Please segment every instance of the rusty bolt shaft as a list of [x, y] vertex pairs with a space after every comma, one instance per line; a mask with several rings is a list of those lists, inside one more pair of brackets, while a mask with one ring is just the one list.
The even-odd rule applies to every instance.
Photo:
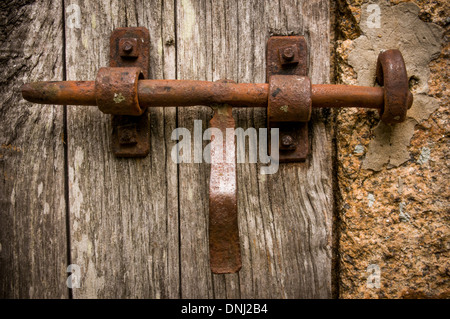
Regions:
[[[204, 81], [178, 80], [138, 80], [138, 95], [139, 103], [142, 107], [157, 106], [183, 106], [206, 105], [224, 103], [237, 107], [267, 107], [269, 90], [269, 84], [259, 84], [243, 83], [239, 84], [229, 83], [220, 83]], [[37, 82], [25, 84], [22, 88], [23, 97], [30, 102], [45, 104], [66, 105], [96, 105], [95, 82], [91, 81], [62, 81], [60, 82]], [[384, 89], [380, 87], [369, 87], [321, 84], [312, 85], [312, 104], [313, 108], [336, 107], [353, 107], [382, 109], [384, 101]]]
[[384, 89], [380, 87], [365, 87], [361, 86], [339, 85], [318, 84], [316, 85], [312, 85], [312, 103], [313, 107], [328, 108], [354, 107], [361, 108], [365, 108], [382, 109], [384, 102]]
[[53, 81], [44, 81], [42, 82], [35, 82], [24, 84], [22, 87], [22, 96], [27, 100], [34, 103], [44, 104], [67, 105], [92, 105], [96, 106], [95, 81], [61, 81], [57, 82]]

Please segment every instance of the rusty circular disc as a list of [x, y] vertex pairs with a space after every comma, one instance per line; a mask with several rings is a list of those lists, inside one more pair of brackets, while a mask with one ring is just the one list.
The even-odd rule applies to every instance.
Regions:
[[400, 51], [396, 49], [392, 49], [381, 52], [378, 57], [377, 63], [376, 74], [377, 82], [384, 87], [384, 107], [380, 110], [381, 120], [387, 123], [399, 123], [405, 121], [407, 111], [411, 106], [414, 98], [409, 90], [409, 83], [404, 60]]
[[97, 104], [100, 110], [104, 113], [118, 115], [128, 115], [139, 116], [146, 110], [140, 107], [138, 99], [138, 80], [143, 78], [143, 74], [140, 68], [132, 67], [105, 67], [99, 69], [95, 84], [95, 91]]
[[310, 120], [312, 109], [311, 87], [311, 83], [309, 78], [305, 76], [285, 75], [274, 75], [270, 77], [269, 84], [268, 111], [268, 116], [269, 122], [306, 122]]

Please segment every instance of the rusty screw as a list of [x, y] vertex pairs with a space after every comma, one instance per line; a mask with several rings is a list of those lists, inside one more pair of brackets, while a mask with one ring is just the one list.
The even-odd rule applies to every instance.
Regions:
[[131, 53], [133, 49], [133, 45], [128, 41], [127, 41], [123, 43], [122, 50], [126, 53]]
[[291, 61], [294, 57], [295, 54], [293, 49], [292, 47], [288, 47], [283, 50], [282, 55], [283, 59], [287, 61]]
[[120, 56], [124, 58], [135, 58], [139, 57], [140, 47], [138, 39], [134, 38], [123, 38], [119, 40], [119, 46]]
[[119, 143], [122, 145], [132, 145], [137, 144], [137, 136], [136, 127], [137, 126], [133, 125], [118, 127], [119, 131]]
[[284, 149], [291, 150], [296, 148], [295, 142], [292, 136], [288, 135], [283, 135], [281, 138], [281, 148]]
[[281, 47], [278, 52], [280, 61], [282, 65], [287, 65], [294, 64], [299, 62], [298, 53], [298, 48], [295, 46], [291, 45], [289, 46]]

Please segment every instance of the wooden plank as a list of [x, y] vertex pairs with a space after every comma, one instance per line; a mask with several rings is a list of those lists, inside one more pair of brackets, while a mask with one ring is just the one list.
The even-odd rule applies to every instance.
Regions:
[[0, 51], [2, 64], [0, 82], [0, 103], [1, 107], [0, 130], [0, 298], [68, 298], [68, 289], [66, 285], [67, 274], [66, 205], [64, 193], [64, 181], [63, 106], [44, 106], [28, 103], [22, 99], [20, 88], [23, 83], [41, 80], [63, 80], [62, 10], [58, 2], [44, 0], [31, 4], [24, 5], [22, 1], [11, 1], [2, 5], [0, 27]]
[[[249, 270], [240, 274], [241, 296], [249, 298], [324, 298], [331, 297], [331, 224], [333, 208], [332, 194], [331, 155], [331, 131], [324, 127], [324, 123], [318, 114], [314, 114], [312, 121], [312, 154], [305, 163], [282, 164], [277, 174], [271, 175], [259, 175], [258, 169], [251, 165], [242, 165], [242, 173], [238, 175], [240, 189], [244, 189], [239, 202], [242, 233], [249, 235], [243, 237], [246, 256], [244, 267]], [[313, 83], [323, 83], [328, 81], [329, 67], [329, 1], [315, 1], [312, 5], [307, 1], [268, 1], [263, 3], [255, 1], [240, 9], [239, 46], [240, 50], [239, 69], [240, 82], [265, 82], [265, 52], [267, 39], [271, 35], [291, 35], [298, 34], [306, 36], [310, 52], [310, 76]], [[245, 127], [266, 127], [265, 110], [239, 110], [240, 126]], [[244, 61], [255, 61], [250, 64]]]
[[[209, 167], [201, 163], [180, 163], [179, 168], [179, 198], [180, 232], [181, 298], [214, 298], [211, 272], [209, 266], [209, 248], [207, 239], [208, 215], [208, 191]], [[208, 52], [211, 48], [210, 20], [208, 14], [206, 1], [198, 1], [182, 0], [177, 2], [177, 41], [177, 79], [212, 80], [210, 56], [208, 56]], [[202, 120], [202, 133], [207, 127], [212, 115], [212, 111], [204, 107], [179, 108], [177, 126], [189, 129], [194, 138], [194, 120]], [[192, 144], [191, 156], [194, 156], [194, 148]]]
[[[259, 164], [238, 164], [238, 203], [243, 265], [239, 274], [212, 276], [208, 264], [208, 190], [209, 166], [204, 164], [182, 164], [179, 168], [179, 179], [181, 250], [181, 297], [186, 298], [331, 298], [331, 228], [333, 211], [331, 161], [331, 131], [320, 114], [315, 112], [312, 123], [312, 156], [304, 163], [282, 165], [276, 175], [259, 175]], [[329, 76], [329, 1], [316, 1], [312, 4], [305, 1], [199, 1], [181, 0], [177, 9], [177, 46], [178, 79], [214, 80], [228, 78], [241, 82], [265, 82], [265, 54], [267, 38], [272, 34], [290, 35], [301, 34], [306, 35], [310, 49], [310, 73], [313, 83], [327, 83]], [[256, 129], [266, 127], [265, 109], [243, 109], [234, 111], [237, 127]], [[211, 116], [211, 112], [203, 107], [178, 110], [178, 126], [188, 128], [193, 132], [194, 120], [202, 120], [204, 130]]]
[[[96, 108], [82, 107], [68, 107], [68, 146], [71, 245], [72, 263], [81, 266], [82, 287], [73, 291], [74, 298], [179, 298], [178, 202], [177, 193], [177, 168], [170, 158], [170, 151], [174, 143], [170, 139], [170, 135], [175, 126], [175, 109], [152, 108], [150, 112], [151, 122], [151, 148], [149, 156], [143, 159], [118, 159], [113, 156], [110, 146], [111, 130], [110, 117], [101, 113]], [[99, 67], [108, 65], [110, 33], [115, 27], [144, 26], [150, 30], [151, 52], [151, 78], [173, 78], [175, 74], [175, 51], [172, 44], [174, 37], [174, 7], [171, 1], [103, 1], [70, 1], [65, 5], [78, 4], [81, 10], [81, 29], [66, 27], [67, 68], [69, 80], [94, 80]]]

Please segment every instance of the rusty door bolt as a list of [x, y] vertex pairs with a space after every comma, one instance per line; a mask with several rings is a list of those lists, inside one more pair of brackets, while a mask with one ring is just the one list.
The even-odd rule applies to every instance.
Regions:
[[282, 65], [286, 65], [291, 64], [298, 63], [299, 61], [298, 47], [295, 45], [288, 45], [290, 46], [281, 47], [279, 50], [279, 55], [280, 61]]
[[[307, 76], [307, 48], [305, 39], [299, 36], [289, 37], [272, 37], [268, 45], [267, 64], [267, 84], [235, 83], [226, 80], [216, 83], [204, 81], [176, 80], [143, 80], [148, 77], [149, 55], [149, 31], [144, 28], [122, 28], [114, 30], [110, 44], [110, 67], [99, 69], [95, 82], [69, 81], [27, 83], [22, 88], [22, 95], [26, 100], [37, 103], [69, 105], [97, 105], [102, 112], [114, 115], [112, 121], [113, 132], [112, 147], [116, 157], [142, 157], [148, 155], [150, 147], [150, 126], [147, 106], [166, 106], [223, 105], [216, 108], [210, 125], [222, 132], [235, 127], [232, 111], [232, 106], [247, 107], [267, 107], [268, 127], [279, 127], [280, 162], [305, 162], [309, 153], [308, 123], [313, 107], [366, 107], [380, 109], [383, 122], [396, 123], [406, 120], [406, 111], [412, 106], [413, 98], [408, 86], [408, 79], [403, 58], [399, 50], [388, 50], [380, 53], [377, 64], [377, 81], [384, 88], [320, 84], [313, 86]], [[230, 273], [238, 271], [242, 265], [240, 251], [237, 206], [235, 139], [226, 139], [226, 143], [217, 140], [211, 148], [211, 159], [220, 152], [231, 149], [234, 162], [211, 164], [209, 203], [209, 219], [210, 263], [213, 273]]]
[[280, 149], [287, 150], [292, 150], [296, 148], [296, 144], [293, 137], [289, 135], [283, 135], [281, 138], [281, 142]]
[[137, 58], [139, 54], [138, 42], [136, 38], [123, 38], [119, 40], [119, 46], [120, 56], [123, 57], [128, 57]]
[[137, 144], [137, 135], [136, 126], [134, 125], [126, 125], [128, 126], [124, 126], [118, 127], [119, 132], [119, 141], [120, 145], [132, 145]]

